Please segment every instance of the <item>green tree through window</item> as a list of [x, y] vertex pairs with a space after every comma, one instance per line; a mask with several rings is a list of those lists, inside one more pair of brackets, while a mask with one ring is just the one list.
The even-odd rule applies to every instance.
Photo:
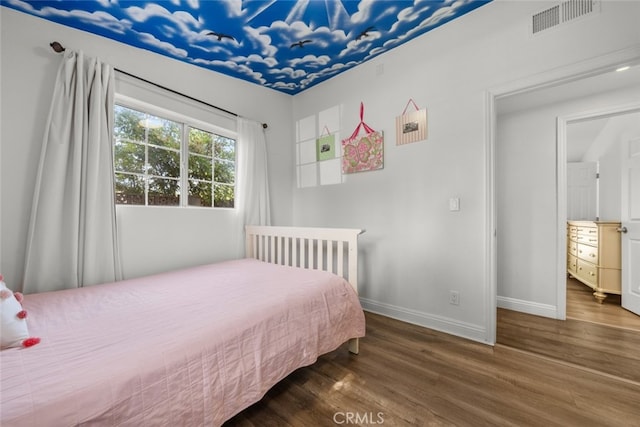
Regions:
[[[114, 150], [116, 203], [121, 204], [150, 205], [169, 205], [217, 207], [235, 207], [235, 140], [201, 129], [122, 106], [115, 105]], [[182, 158], [186, 161], [187, 176], [181, 176]], [[186, 195], [186, 200], [180, 199]]]

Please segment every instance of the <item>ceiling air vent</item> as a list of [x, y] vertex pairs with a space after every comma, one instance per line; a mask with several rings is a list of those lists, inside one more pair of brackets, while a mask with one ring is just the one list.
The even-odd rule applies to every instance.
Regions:
[[569, 0], [561, 3], [562, 17], [562, 22], [566, 22], [582, 16], [590, 14], [595, 12], [595, 2], [592, 0]]
[[537, 34], [537, 33], [546, 29], [551, 28], [560, 24], [560, 5], [555, 6], [538, 13], [533, 16], [533, 34]]
[[537, 13], [532, 16], [532, 34], [537, 34], [543, 31], [557, 26], [581, 17], [591, 15], [599, 10], [599, 0], [567, 0]]

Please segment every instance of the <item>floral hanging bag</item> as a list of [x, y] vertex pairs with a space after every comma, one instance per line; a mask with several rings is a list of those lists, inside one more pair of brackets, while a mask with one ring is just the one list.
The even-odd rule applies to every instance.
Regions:
[[[383, 168], [383, 154], [384, 140], [382, 131], [376, 131], [367, 125], [363, 120], [364, 109], [363, 102], [360, 105], [360, 122], [350, 137], [346, 139], [342, 140], [342, 170], [343, 174], [349, 174], [359, 172], [375, 170]], [[359, 135], [362, 128], [366, 135]]]

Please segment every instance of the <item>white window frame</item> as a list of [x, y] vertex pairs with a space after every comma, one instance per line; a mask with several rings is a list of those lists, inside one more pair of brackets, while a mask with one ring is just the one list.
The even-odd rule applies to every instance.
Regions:
[[[182, 124], [181, 144], [180, 153], [180, 189], [181, 187], [179, 206], [173, 205], [165, 206], [148, 204], [147, 196], [145, 191], [145, 205], [117, 205], [121, 206], [154, 207], [174, 207], [202, 209], [230, 209], [232, 210], [237, 208], [237, 182], [238, 178], [237, 173], [238, 158], [237, 143], [237, 133], [235, 132], [162, 107], [119, 93], [116, 93], [114, 97], [114, 104], [156, 116]], [[236, 144], [234, 164], [234, 207], [198, 206], [192, 206], [188, 204], [189, 186], [188, 166], [189, 150], [189, 129], [191, 127], [234, 140]], [[215, 185], [214, 175], [212, 172], [212, 180]], [[212, 198], [215, 197], [212, 188]], [[116, 172], [114, 163], [114, 177]]]

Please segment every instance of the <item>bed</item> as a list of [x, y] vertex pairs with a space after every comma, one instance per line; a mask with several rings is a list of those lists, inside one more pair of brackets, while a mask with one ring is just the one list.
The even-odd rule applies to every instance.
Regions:
[[1, 350], [0, 426], [69, 426], [74, 425], [134, 426], [219, 425], [263, 397], [266, 391], [296, 369], [314, 363], [318, 356], [336, 349], [349, 340], [350, 352], [358, 353], [358, 338], [364, 336], [364, 315], [357, 296], [357, 237], [362, 230], [279, 227], [246, 227], [246, 258], [79, 289], [26, 295], [22, 304], [28, 312], [29, 332], [42, 340], [33, 347]]

